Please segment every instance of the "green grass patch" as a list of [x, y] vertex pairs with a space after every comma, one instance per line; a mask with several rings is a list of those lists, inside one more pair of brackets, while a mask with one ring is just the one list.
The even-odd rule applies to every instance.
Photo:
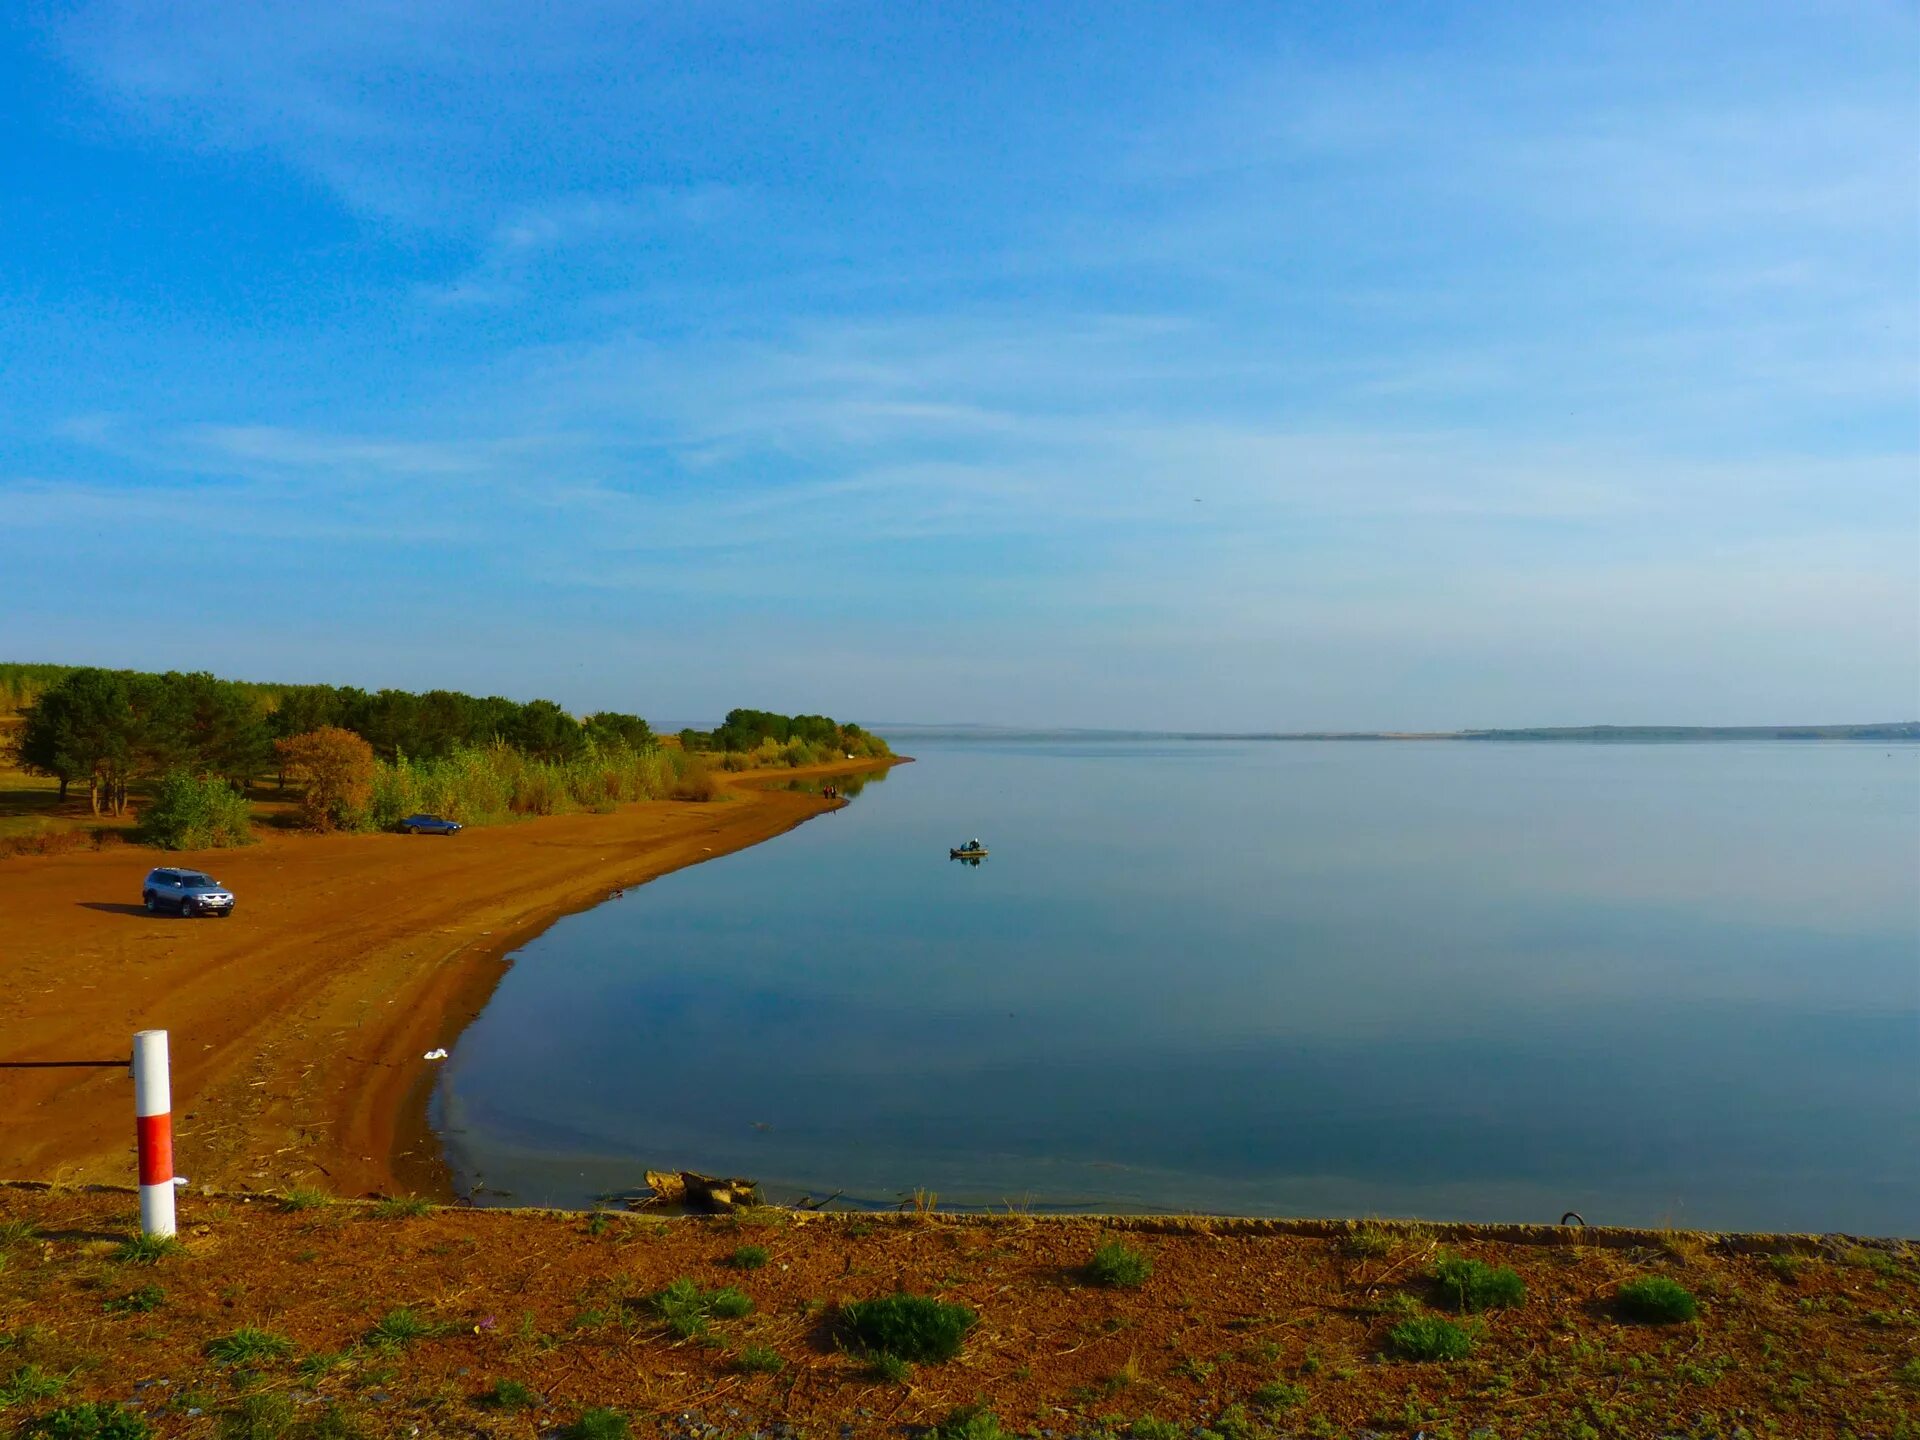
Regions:
[[172, 1236], [143, 1234], [122, 1242], [111, 1255], [115, 1262], [126, 1264], [154, 1265], [165, 1259], [186, 1253], [184, 1245]]
[[736, 1288], [704, 1289], [691, 1279], [681, 1277], [648, 1297], [647, 1306], [678, 1339], [692, 1339], [704, 1334], [711, 1319], [738, 1319], [752, 1311], [752, 1300]]
[[734, 1357], [733, 1368], [744, 1373], [776, 1373], [785, 1368], [785, 1361], [775, 1350], [763, 1344], [751, 1344], [746, 1346]]
[[14, 1220], [0, 1223], [0, 1250], [33, 1240], [39, 1233], [36, 1224], [26, 1220]]
[[1451, 1361], [1465, 1358], [1473, 1350], [1475, 1339], [1473, 1331], [1466, 1326], [1439, 1316], [1418, 1316], [1403, 1321], [1393, 1327], [1388, 1334], [1388, 1343], [1393, 1352], [1403, 1358], [1416, 1361]]
[[748, 1270], [763, 1268], [767, 1264], [770, 1257], [769, 1252], [765, 1247], [757, 1245], [742, 1245], [733, 1251], [728, 1260], [728, 1264], [737, 1269]]
[[1375, 1225], [1363, 1225], [1345, 1236], [1341, 1242], [1341, 1250], [1350, 1257], [1374, 1259], [1386, 1257], [1392, 1249], [1394, 1237], [1391, 1232]]
[[628, 1419], [620, 1411], [604, 1407], [595, 1407], [583, 1412], [575, 1422], [561, 1433], [568, 1440], [628, 1440], [630, 1429]]
[[1620, 1285], [1615, 1295], [1620, 1308], [1629, 1318], [1643, 1323], [1664, 1324], [1680, 1323], [1696, 1319], [1698, 1312], [1697, 1301], [1687, 1289], [1666, 1276], [1645, 1276]]
[[1896, 1378], [1909, 1387], [1920, 1391], [1920, 1355], [1905, 1362], [1896, 1372]]
[[148, 1283], [124, 1295], [110, 1298], [102, 1303], [103, 1312], [111, 1314], [145, 1314], [161, 1307], [165, 1302], [165, 1291], [158, 1284]]
[[0, 1380], [0, 1410], [14, 1405], [30, 1403], [48, 1398], [58, 1393], [65, 1386], [65, 1378], [42, 1370], [40, 1366], [31, 1363], [20, 1366], [5, 1380]]
[[284, 1395], [273, 1392], [259, 1392], [242, 1397], [238, 1404], [221, 1415], [217, 1431], [220, 1440], [284, 1440], [294, 1423], [294, 1407]]
[[963, 1407], [949, 1413], [932, 1431], [933, 1440], [1015, 1440], [991, 1411], [976, 1405]]
[[1119, 1241], [1110, 1241], [1098, 1247], [1084, 1269], [1085, 1276], [1092, 1284], [1112, 1288], [1139, 1288], [1152, 1273], [1152, 1261], [1147, 1255]]
[[1248, 1394], [1248, 1399], [1254, 1404], [1269, 1411], [1282, 1411], [1295, 1408], [1304, 1403], [1309, 1393], [1304, 1386], [1276, 1380], [1261, 1385]]
[[27, 1423], [15, 1433], [23, 1440], [147, 1440], [152, 1433], [150, 1425], [142, 1416], [116, 1402], [98, 1402], [66, 1406]]
[[402, 1349], [418, 1340], [433, 1338], [443, 1333], [443, 1327], [420, 1316], [410, 1308], [403, 1307], [388, 1311], [365, 1335], [365, 1342], [374, 1348], [390, 1352]]
[[952, 1359], [959, 1351], [967, 1333], [978, 1322], [975, 1313], [963, 1306], [920, 1295], [898, 1294], [844, 1305], [840, 1313], [841, 1328], [857, 1348], [874, 1355], [889, 1355], [914, 1363], [938, 1363]]
[[1476, 1260], [1442, 1254], [1430, 1274], [1447, 1305], [1464, 1312], [1476, 1312], [1498, 1308], [1517, 1308], [1524, 1303], [1526, 1291], [1520, 1276], [1509, 1267], [1493, 1267]]
[[521, 1381], [510, 1379], [499, 1379], [477, 1397], [479, 1403], [490, 1408], [509, 1411], [528, 1408], [539, 1403], [540, 1396]]
[[1125, 1430], [1130, 1440], [1188, 1440], [1190, 1433], [1189, 1427], [1150, 1416], [1143, 1416], [1131, 1422]]
[[284, 1336], [251, 1325], [244, 1325], [226, 1335], [209, 1340], [203, 1348], [205, 1355], [219, 1363], [235, 1366], [254, 1366], [285, 1358], [294, 1351], [293, 1342]]
[[418, 1218], [427, 1215], [433, 1208], [432, 1202], [426, 1198], [415, 1196], [383, 1198], [373, 1206], [372, 1213], [375, 1218], [384, 1220]]
[[912, 1364], [901, 1357], [890, 1353], [880, 1352], [867, 1356], [867, 1371], [873, 1378], [890, 1384], [905, 1384], [912, 1372]]
[[326, 1191], [313, 1187], [295, 1187], [281, 1197], [281, 1209], [290, 1212], [298, 1212], [327, 1207], [333, 1203], [333, 1196]]

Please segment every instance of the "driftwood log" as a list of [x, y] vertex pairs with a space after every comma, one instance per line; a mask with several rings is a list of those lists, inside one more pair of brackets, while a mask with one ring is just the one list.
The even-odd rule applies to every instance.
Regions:
[[634, 1207], [658, 1205], [683, 1205], [689, 1208], [713, 1212], [721, 1212], [758, 1203], [757, 1183], [749, 1179], [712, 1177], [694, 1172], [657, 1172], [648, 1170], [644, 1176], [651, 1195]]

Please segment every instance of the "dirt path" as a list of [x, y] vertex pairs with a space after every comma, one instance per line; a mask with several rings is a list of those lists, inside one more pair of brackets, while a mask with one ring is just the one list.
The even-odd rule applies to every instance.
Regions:
[[[104, 1059], [127, 1054], [134, 1030], [163, 1027], [171, 1032], [177, 1170], [194, 1180], [243, 1190], [318, 1181], [339, 1195], [408, 1190], [444, 1195], [448, 1182], [424, 1118], [434, 1070], [422, 1053], [451, 1041], [486, 1001], [511, 950], [564, 914], [597, 902], [613, 890], [771, 838], [839, 804], [767, 782], [872, 767], [843, 766], [732, 778], [720, 803], [641, 802], [608, 814], [572, 814], [441, 837], [269, 834], [252, 849], [171, 855], [133, 847], [55, 857], [0, 860], [0, 1060]], [[123, 1070], [0, 1070], [0, 1177], [123, 1183], [131, 1173], [131, 1090]], [[207, 869], [238, 895], [232, 919], [191, 921], [146, 915], [138, 905], [141, 876], [154, 864], [173, 862]]]

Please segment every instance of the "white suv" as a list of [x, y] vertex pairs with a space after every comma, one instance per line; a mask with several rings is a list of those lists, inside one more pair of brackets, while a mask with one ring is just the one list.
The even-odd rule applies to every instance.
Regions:
[[168, 868], [156, 868], [147, 875], [143, 887], [143, 902], [149, 913], [171, 908], [184, 916], [207, 914], [229, 917], [234, 909], [234, 896], [215, 880], [201, 872]]

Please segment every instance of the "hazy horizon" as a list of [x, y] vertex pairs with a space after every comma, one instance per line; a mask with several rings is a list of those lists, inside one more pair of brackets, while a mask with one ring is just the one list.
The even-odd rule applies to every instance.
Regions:
[[314, 11], [222, 1], [37, 0], [0, 39], [15, 165], [0, 226], [0, 540], [0, 654], [267, 679], [550, 697], [573, 709], [717, 715], [738, 704], [856, 718], [936, 713], [1002, 726], [1264, 731], [1859, 723], [1920, 712], [1920, 12], [1901, 4], [1548, 7], [988, 6], [721, 3], [691, 11], [349, 0]]

